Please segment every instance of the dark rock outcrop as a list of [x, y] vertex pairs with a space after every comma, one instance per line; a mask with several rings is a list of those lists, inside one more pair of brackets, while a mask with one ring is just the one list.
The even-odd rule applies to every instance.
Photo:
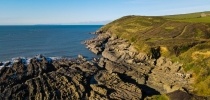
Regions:
[[198, 96], [191, 94], [188, 93], [180, 90], [176, 90], [176, 91], [169, 93], [166, 95], [168, 96], [170, 100], [209, 100], [209, 98], [200, 96]]
[[96, 66], [93, 64], [83, 60], [81, 59], [82, 58], [69, 60], [70, 59], [62, 59], [54, 61], [51, 63], [46, 60], [47, 59], [43, 57], [42, 59], [33, 58], [29, 64], [25, 65], [21, 62], [17, 62], [12, 65], [12, 67], [3, 67], [0, 72], [0, 98], [3, 99], [39, 99], [37, 100], [44, 99], [72, 99], [70, 100], [86, 99], [90, 90], [89, 85], [89, 81], [93, 74], [98, 70]]
[[[103, 99], [107, 100], [112, 99], [122, 99], [120, 100], [127, 99], [138, 100], [142, 98], [142, 93], [141, 88], [136, 83], [128, 82], [120, 75], [126, 72], [126, 70], [130, 70], [125, 66], [121, 67], [118, 63], [110, 61], [110, 60], [102, 58], [99, 60], [94, 60], [103, 62], [102, 67], [103, 68], [99, 67], [98, 63], [94, 62], [88, 61], [80, 54], [77, 59], [66, 59], [48, 60], [50, 59], [43, 56], [40, 58], [35, 58], [31, 59], [28, 65], [24, 64], [21, 59], [14, 63], [13, 63], [11, 67], [3, 67], [0, 71], [0, 99], [34, 99], [38, 100], [43, 99], [48, 99], [52, 100], [57, 99], [80, 100], [87, 99], [91, 100], [96, 99]], [[112, 69], [112, 68], [116, 67], [116, 69]], [[111, 69], [108, 68], [110, 66]]]

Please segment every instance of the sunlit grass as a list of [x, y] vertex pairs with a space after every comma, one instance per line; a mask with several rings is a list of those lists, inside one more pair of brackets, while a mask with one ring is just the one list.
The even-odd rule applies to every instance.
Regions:
[[[195, 14], [190, 14], [174, 16], [160, 17], [156, 17], [134, 16], [127, 16], [119, 19], [101, 28], [101, 30], [105, 32], [108, 31], [116, 35], [120, 38], [126, 39], [132, 43], [139, 52], [144, 52], [150, 55], [151, 53], [151, 48], [159, 46], [161, 50], [160, 51], [162, 56], [169, 57], [175, 62], [183, 63], [183, 68], [187, 71], [194, 72], [193, 77], [195, 78], [195, 82], [193, 86], [195, 87], [194, 91], [199, 95], [210, 95], [210, 79], [210, 52], [209, 54], [210, 48], [210, 25], [205, 23], [210, 23], [210, 17], [206, 17], [200, 18], [200, 13], [193, 13]], [[162, 98], [162, 96], [157, 96], [157, 98]]]
[[178, 21], [186, 22], [199, 23], [210, 23], [210, 17], [203, 17], [201, 18], [195, 18], [187, 19], [175, 20]]

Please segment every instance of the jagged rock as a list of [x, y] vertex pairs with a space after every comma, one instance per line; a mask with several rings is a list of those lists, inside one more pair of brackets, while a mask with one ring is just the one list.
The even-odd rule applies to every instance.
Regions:
[[76, 67], [80, 68], [80, 70], [82, 70], [84, 72], [93, 73], [97, 71], [97, 67], [96, 67], [92, 65], [88, 62], [84, 62], [86, 63], [83, 63]]
[[89, 98], [87, 99], [92, 100], [109, 100], [108, 97], [100, 95], [97, 91], [91, 91], [90, 94]]
[[90, 47], [90, 51], [91, 51], [96, 54], [100, 54], [98, 53], [102, 52], [102, 48], [98, 47]]
[[184, 71], [181, 68], [180, 70], [180, 65], [176, 63], [167, 63], [167, 60], [162, 58], [159, 58], [162, 60], [159, 60], [156, 67], [155, 66], [150, 75], [149, 76], [147, 83], [150, 87], [152, 87], [157, 90], [161, 92], [162, 93], [167, 93], [184, 88], [191, 89], [190, 82], [189, 78], [185, 78], [186, 74], [183, 74]]
[[121, 43], [123, 44], [119, 44], [118, 47], [118, 48], [122, 50], [128, 48], [130, 45], [130, 43]]
[[110, 39], [109, 37], [109, 41], [112, 41], [118, 39], [117, 35], [115, 34], [114, 33], [111, 37]]
[[102, 52], [103, 48], [103, 44], [107, 41], [108, 41], [109, 37], [110, 39], [110, 34], [108, 33], [104, 34], [99, 34], [96, 38], [89, 40], [88, 40], [84, 42], [87, 46], [87, 48], [91, 51], [96, 54], [100, 54]]
[[79, 59], [85, 59], [80, 53], [78, 56]]
[[4, 63], [0, 62], [0, 66], [4, 65], [2, 64]]
[[135, 62], [134, 59], [129, 59], [125, 61], [126, 63], [133, 64]]
[[4, 66], [8, 66], [12, 63], [10, 61], [6, 61], [8, 62], [5, 62]]
[[112, 52], [107, 49], [105, 49], [102, 53], [102, 55], [103, 57], [108, 59], [112, 61], [117, 61], [118, 59], [118, 57], [113, 53], [115, 52]]
[[105, 67], [108, 72], [113, 73], [111, 72], [125, 73], [125, 71], [126, 71], [130, 70], [128, 69], [122, 65], [117, 64], [111, 61], [108, 60], [104, 63], [106, 63]]
[[135, 56], [138, 60], [143, 61], [145, 61], [149, 59], [150, 58], [146, 55], [148, 54], [142, 53], [137, 53], [139, 54]]
[[93, 84], [89, 86], [93, 89], [91, 90], [93, 90], [99, 94], [102, 95], [106, 96], [107, 94], [108, 89], [107, 91], [106, 89], [99, 86], [95, 84]]
[[105, 59], [102, 57], [100, 58], [98, 63], [99, 67], [104, 68], [105, 66]]
[[89, 83], [90, 79], [94, 73], [98, 70], [96, 66], [93, 65], [95, 64], [90, 63], [79, 58], [77, 59], [70, 60], [66, 59], [62, 59], [50, 62], [46, 58], [42, 56], [42, 58], [33, 58], [28, 65], [23, 64], [20, 60], [20, 62], [16, 62], [10, 67], [3, 67], [0, 71], [0, 99], [55, 99], [63, 99], [78, 100], [87, 98], [89, 89]]
[[106, 71], [100, 71], [95, 75], [95, 79], [96, 79], [98, 83], [97, 88], [92, 88], [94, 92], [95, 91], [96, 92], [100, 90], [99, 94], [105, 97], [107, 96], [108, 98], [112, 99], [125, 100], [123, 99], [129, 100], [127, 99], [137, 100], [141, 99], [142, 95], [141, 93], [141, 89], [140, 89], [135, 85], [130, 83], [126, 83], [121, 80], [118, 76], [118, 75], [114, 73], [110, 73]]

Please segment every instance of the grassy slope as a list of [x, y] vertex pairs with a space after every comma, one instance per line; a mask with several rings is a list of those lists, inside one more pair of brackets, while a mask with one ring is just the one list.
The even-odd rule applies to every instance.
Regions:
[[206, 11], [206, 12], [200, 12], [185, 14], [173, 15], [163, 16], [161, 16], [165, 18], [178, 19], [186, 19], [195, 18], [199, 18], [201, 14], [202, 13], [210, 14], [210, 11]]
[[201, 13], [203, 13], [210, 14], [210, 11], [205, 11], [207, 12], [201, 12], [188, 14], [175, 15], [165, 16], [163, 17], [168, 19], [175, 20], [185, 22], [190, 22], [201, 23], [199, 22], [204, 23], [209, 23], [210, 21], [210, 16], [208, 17], [204, 17], [202, 18], [200, 17]]
[[195, 92], [200, 95], [210, 95], [210, 22], [209, 17], [199, 18], [200, 13], [194, 13], [192, 14], [179, 15], [169, 16], [158, 17], [140, 16], [126, 16], [116, 20], [106, 25], [99, 30], [105, 32], [107, 31], [117, 35], [118, 37], [123, 38], [128, 40], [135, 45], [136, 48], [140, 51], [146, 52], [151, 55], [150, 49], [160, 47], [160, 51], [161, 55], [172, 58], [172, 60], [181, 62], [185, 65], [183, 66], [186, 71], [193, 71], [196, 79], [195, 84]]

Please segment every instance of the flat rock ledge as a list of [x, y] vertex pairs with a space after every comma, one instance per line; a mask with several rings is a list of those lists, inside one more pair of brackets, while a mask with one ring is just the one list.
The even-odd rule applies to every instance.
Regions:
[[69, 100], [153, 100], [152, 95], [166, 94], [172, 100], [177, 100], [178, 96], [180, 100], [186, 95], [186, 100], [197, 99], [205, 100], [207, 97], [201, 97], [191, 94], [192, 90], [191, 84], [193, 80], [190, 73], [185, 73], [179, 63], [172, 63], [169, 59], [162, 57], [153, 60], [152, 57], [144, 53], [139, 53], [128, 41], [121, 39], [108, 33], [104, 33], [100, 32], [97, 37], [84, 42], [91, 51], [97, 54], [101, 54], [102, 58], [96, 58], [90, 61], [86, 60], [82, 55], [78, 55], [78, 58], [67, 59], [65, 58], [53, 60], [42, 56], [30, 59], [27, 63], [21, 58], [17, 60], [8, 68], [8, 64], [1, 64], [0, 75], [0, 100], [11, 99], [21, 99], [29, 100], [27, 99], [46, 100], [58, 100], [62, 99]]

